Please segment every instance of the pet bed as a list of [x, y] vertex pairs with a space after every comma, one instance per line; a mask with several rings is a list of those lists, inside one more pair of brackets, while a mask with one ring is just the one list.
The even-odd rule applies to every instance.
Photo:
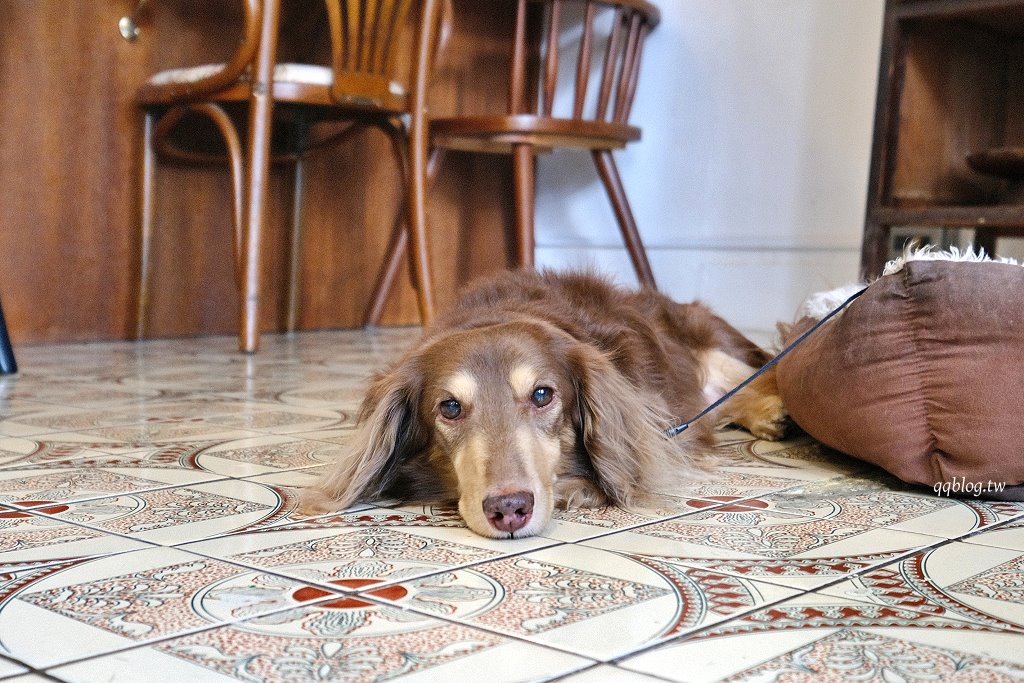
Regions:
[[[810, 435], [836, 450], [876, 464], [905, 481], [935, 488], [936, 493], [1009, 499], [1024, 498], [1024, 460], [1024, 267], [1008, 259], [994, 260], [968, 253], [924, 251], [915, 252], [888, 264], [884, 275], [838, 316], [824, 325], [779, 362], [777, 372], [781, 395], [793, 420]], [[784, 334], [784, 343], [795, 338], [851, 293], [848, 289], [814, 296], [803, 308], [796, 324]]]

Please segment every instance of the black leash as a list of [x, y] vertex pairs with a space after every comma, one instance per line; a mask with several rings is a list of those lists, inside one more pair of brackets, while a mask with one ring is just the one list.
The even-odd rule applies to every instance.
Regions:
[[766, 363], [757, 371], [688, 421], [681, 423], [666, 430], [667, 436], [671, 438], [685, 431], [693, 423], [720, 406], [729, 399], [767, 371], [809, 336], [852, 303], [866, 291], [868, 287], [865, 287], [855, 293], [802, 334], [785, 348], [777, 355]]

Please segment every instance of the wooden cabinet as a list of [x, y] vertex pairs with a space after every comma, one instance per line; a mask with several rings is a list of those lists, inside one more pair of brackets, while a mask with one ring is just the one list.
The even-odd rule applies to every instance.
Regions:
[[1024, 0], [887, 0], [886, 7], [867, 211], [861, 266], [867, 276], [877, 275], [893, 250], [893, 228], [938, 229], [974, 229], [974, 243], [992, 252], [999, 237], [1024, 235]]

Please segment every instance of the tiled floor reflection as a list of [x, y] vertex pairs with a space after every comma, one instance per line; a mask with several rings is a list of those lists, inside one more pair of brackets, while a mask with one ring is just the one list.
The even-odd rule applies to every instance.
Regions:
[[560, 511], [542, 536], [514, 541], [487, 540], [467, 530], [454, 510], [445, 507], [364, 505], [310, 520], [293, 515], [298, 492], [344, 447], [369, 373], [413, 342], [416, 329], [268, 336], [258, 356], [239, 355], [233, 338], [19, 348], [20, 376], [0, 379], [0, 681], [530, 681], [889, 681], [1024, 680], [1024, 505], [935, 497], [798, 437], [780, 444], [757, 441], [738, 431], [721, 432], [717, 475], [671, 492], [660, 510], [599, 509]]

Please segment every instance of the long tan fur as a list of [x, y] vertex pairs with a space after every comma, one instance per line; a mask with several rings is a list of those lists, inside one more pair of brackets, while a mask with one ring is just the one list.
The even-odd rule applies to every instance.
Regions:
[[[425, 333], [419, 344], [375, 378], [363, 403], [356, 428], [341, 457], [303, 497], [301, 510], [309, 515], [345, 508], [359, 501], [394, 499], [402, 501], [457, 503], [464, 520], [476, 533], [497, 538], [541, 533], [557, 506], [614, 504], [640, 508], [699, 474], [713, 462], [712, 421], [701, 421], [673, 439], [664, 431], [678, 420], [687, 419], [766, 359], [766, 354], [701, 304], [678, 304], [652, 291], [628, 292], [591, 275], [518, 272], [498, 276], [469, 289], [454, 308]], [[782, 436], [785, 414], [770, 375], [742, 393], [710, 419], [733, 421], [768, 439]]]

